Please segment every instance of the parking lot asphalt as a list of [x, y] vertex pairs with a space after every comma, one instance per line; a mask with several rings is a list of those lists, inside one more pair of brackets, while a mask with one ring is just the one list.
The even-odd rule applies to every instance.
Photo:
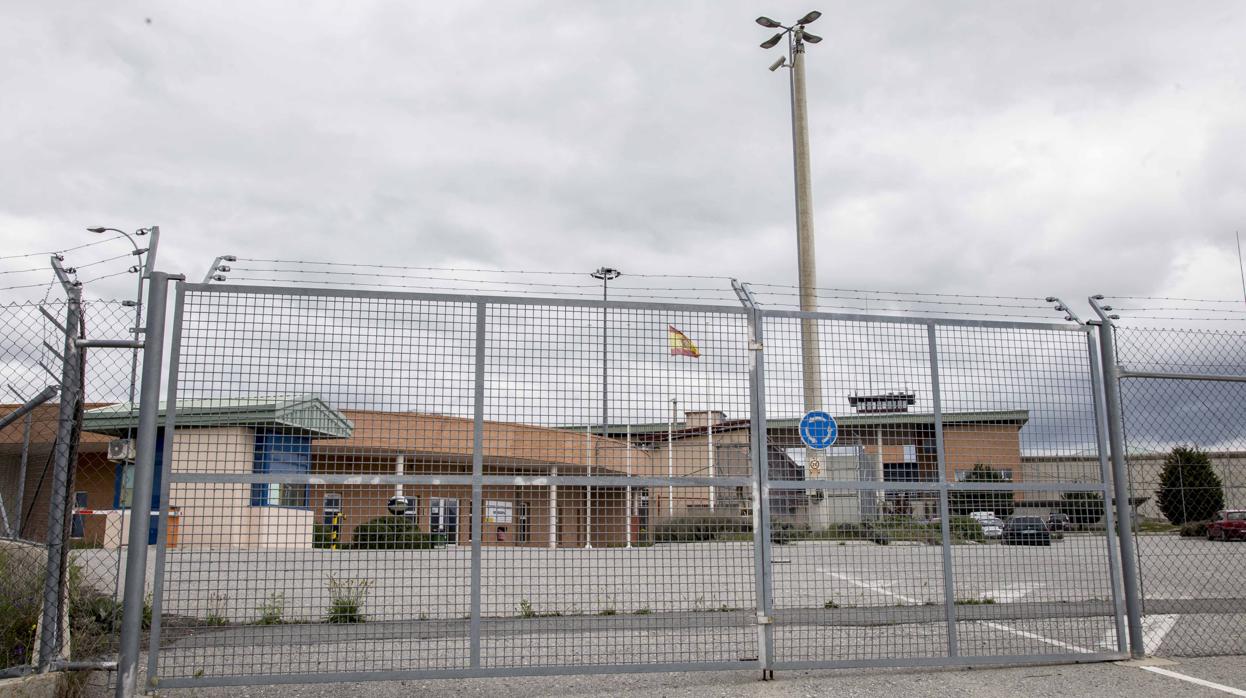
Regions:
[[[945, 588], [941, 547], [915, 544], [807, 542], [773, 547], [775, 657], [787, 661], [884, 661], [939, 658], [948, 651], [948, 611], [956, 618], [958, 650], [963, 656], [1061, 656], [1112, 652], [1117, 647], [1115, 604], [1103, 537], [1073, 534], [1049, 548], [959, 544], [952, 549], [953, 585]], [[468, 653], [466, 618], [470, 611], [470, 548], [424, 551], [169, 551], [162, 610], [166, 618], [160, 675], [170, 677], [383, 671], [396, 666], [417, 670], [461, 667]], [[738, 662], [758, 656], [752, 546], [748, 543], [700, 543], [633, 549], [485, 549], [482, 574], [482, 659], [488, 667], [674, 662]], [[1146, 640], [1149, 653], [1168, 655], [1246, 652], [1246, 604], [1240, 592], [1240, 570], [1246, 568], [1246, 545], [1144, 535], [1139, 540], [1147, 599]], [[330, 603], [327, 579], [367, 579], [363, 624], [333, 625], [321, 622]], [[253, 625], [268, 604], [280, 603], [282, 625]], [[104, 555], [103, 551], [79, 551], [76, 555]]]
[[[972, 669], [876, 669], [779, 671], [772, 681], [762, 682], [757, 672], [730, 671], [582, 676], [516, 677], [501, 679], [429, 680], [173, 689], [160, 690], [158, 695], [212, 698], [235, 696], [246, 698], [339, 698], [344, 695], [382, 698], [453, 695], [462, 696], [524, 698], [547, 697], [551, 698], [660, 697], [669, 698], [761, 698], [829, 696], [910, 696], [994, 698], [1001, 696], [1130, 696], [1134, 698], [1170, 698], [1175, 695], [1198, 697], [1246, 695], [1246, 663], [1240, 655], [1173, 661], [1050, 665]], [[100, 682], [86, 694], [93, 698], [113, 695]], [[1206, 686], [1192, 681], [1206, 681], [1220, 687]]]

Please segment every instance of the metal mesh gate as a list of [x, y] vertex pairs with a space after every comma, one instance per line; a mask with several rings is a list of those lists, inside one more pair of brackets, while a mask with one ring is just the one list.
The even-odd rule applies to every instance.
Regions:
[[1132, 504], [1139, 523], [1135, 532], [1147, 653], [1173, 656], [1246, 653], [1246, 604], [1241, 593], [1241, 571], [1246, 565], [1246, 548], [1229, 542], [1246, 538], [1246, 440], [1241, 429], [1246, 412], [1246, 334], [1237, 332], [1119, 327], [1115, 331], [1121, 369], [1120, 390]]
[[[892, 664], [940, 664], [1120, 657], [1119, 605], [1094, 391], [1093, 348], [1083, 327], [816, 315], [824, 407], [839, 418], [839, 441], [814, 452], [801, 442], [802, 388], [801, 314], [735, 307], [181, 284], [175, 313], [169, 403], [163, 405], [159, 489], [162, 493], [149, 676], [163, 686], [450, 676]], [[133, 413], [99, 416], [124, 429]]]

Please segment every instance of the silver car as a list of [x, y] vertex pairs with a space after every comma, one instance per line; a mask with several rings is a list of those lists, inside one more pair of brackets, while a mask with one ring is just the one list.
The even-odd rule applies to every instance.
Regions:
[[1003, 532], [1004, 522], [996, 517], [979, 519], [979, 522], [982, 528], [984, 536], [988, 539], [1001, 539]]

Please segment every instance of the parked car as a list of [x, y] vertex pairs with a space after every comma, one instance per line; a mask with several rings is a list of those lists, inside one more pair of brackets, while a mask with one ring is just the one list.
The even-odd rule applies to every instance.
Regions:
[[1067, 532], [1072, 530], [1072, 523], [1070, 518], [1067, 514], [1059, 513], [1051, 513], [1046, 523], [1051, 532]]
[[1051, 533], [1044, 521], [1039, 516], [1013, 516], [1007, 521], [1002, 530], [1001, 543], [1005, 545], [1033, 545], [1050, 546], [1052, 539]]
[[998, 539], [1002, 537], [1005, 524], [1002, 520], [993, 517], [980, 519], [979, 522], [982, 528], [984, 536], [988, 539]]
[[1219, 510], [1212, 522], [1207, 526], [1207, 539], [1225, 541], [1235, 539], [1241, 540], [1246, 538], [1246, 509]]

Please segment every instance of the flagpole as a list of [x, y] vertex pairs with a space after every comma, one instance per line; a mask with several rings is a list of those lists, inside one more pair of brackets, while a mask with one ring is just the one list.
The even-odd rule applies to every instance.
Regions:
[[[668, 425], [668, 478], [674, 478], [673, 449], [673, 428], [677, 411], [678, 398], [671, 398], [672, 411], [670, 421]], [[674, 491], [673, 484], [668, 486], [668, 517], [673, 517], [673, 505]]]
[[[633, 532], [632, 488], [629, 484], [626, 489], [626, 547], [631, 549]], [[625, 457], [626, 467], [626, 473], [629, 478], [632, 476], [632, 462], [630, 436], [630, 419], [626, 427]]]

